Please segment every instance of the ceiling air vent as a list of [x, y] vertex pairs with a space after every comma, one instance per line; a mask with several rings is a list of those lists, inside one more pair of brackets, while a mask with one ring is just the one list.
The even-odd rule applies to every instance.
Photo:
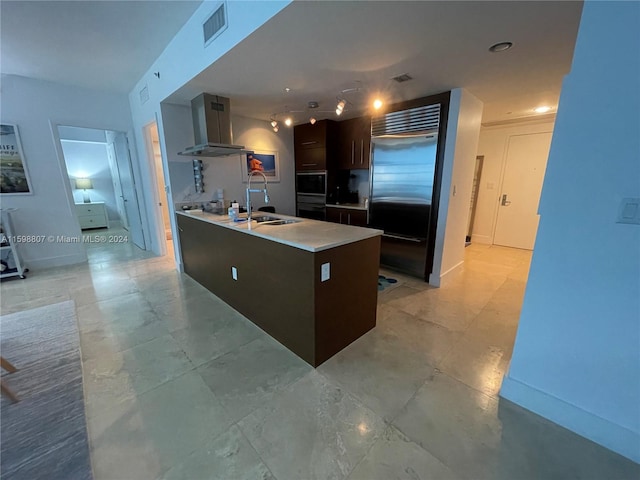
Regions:
[[139, 91], [140, 101], [141, 105], [144, 105], [149, 99], [149, 94], [148, 87], [145, 83], [145, 86]]
[[392, 136], [417, 135], [428, 134], [437, 132], [439, 128], [440, 116], [440, 104], [423, 106], [405, 110], [392, 112], [377, 116], [372, 118], [372, 137]]
[[399, 83], [402, 83], [414, 79], [409, 74], [405, 73], [391, 78], [393, 80]]
[[227, 28], [226, 2], [223, 2], [208, 18], [203, 24], [204, 42], [205, 47], [209, 44]]

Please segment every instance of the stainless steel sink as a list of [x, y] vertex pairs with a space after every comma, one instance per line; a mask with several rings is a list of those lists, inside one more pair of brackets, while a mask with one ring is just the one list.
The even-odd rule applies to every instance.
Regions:
[[286, 219], [282, 219], [277, 217], [269, 216], [255, 216], [251, 218], [259, 224], [264, 225], [282, 225], [298, 223], [300, 222], [300, 220]]
[[269, 226], [282, 225], [298, 223], [301, 221], [297, 220], [293, 220], [277, 219], [277, 220], [265, 222], [261, 222], [261, 223]]
[[277, 217], [267, 216], [252, 216], [252, 220], [254, 220], [258, 223], [270, 222], [273, 221], [281, 220], [281, 219]]

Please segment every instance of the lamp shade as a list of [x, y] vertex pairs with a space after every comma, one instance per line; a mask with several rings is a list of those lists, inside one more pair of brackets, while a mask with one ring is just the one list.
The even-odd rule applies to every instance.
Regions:
[[93, 189], [93, 187], [91, 179], [87, 178], [77, 178], [76, 177], [75, 182], [76, 189]]

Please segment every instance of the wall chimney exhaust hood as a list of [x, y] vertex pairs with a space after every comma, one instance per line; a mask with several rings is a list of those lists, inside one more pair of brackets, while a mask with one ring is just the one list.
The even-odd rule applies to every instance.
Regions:
[[191, 101], [192, 115], [195, 141], [196, 145], [192, 147], [187, 147], [177, 155], [203, 157], [217, 157], [248, 153], [244, 146], [233, 144], [230, 113], [230, 99], [220, 96], [203, 93]]

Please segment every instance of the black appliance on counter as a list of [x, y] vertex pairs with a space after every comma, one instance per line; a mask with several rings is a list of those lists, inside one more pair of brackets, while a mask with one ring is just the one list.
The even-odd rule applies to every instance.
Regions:
[[439, 130], [443, 104], [448, 110], [448, 95], [440, 103], [391, 112], [372, 119], [372, 161], [370, 179], [369, 225], [384, 231], [381, 246], [381, 265], [428, 280], [433, 266], [433, 261], [444, 139]]
[[336, 205], [348, 203], [353, 204], [359, 203], [359, 194], [354, 181], [356, 179], [356, 175], [351, 174], [350, 170], [339, 170], [336, 175], [334, 184], [336, 185], [328, 192], [327, 199], [327, 204]]
[[327, 186], [327, 171], [316, 171], [314, 172], [298, 172], [296, 175], [296, 200], [297, 210], [296, 214], [298, 217], [307, 218], [318, 220], [326, 220]]

